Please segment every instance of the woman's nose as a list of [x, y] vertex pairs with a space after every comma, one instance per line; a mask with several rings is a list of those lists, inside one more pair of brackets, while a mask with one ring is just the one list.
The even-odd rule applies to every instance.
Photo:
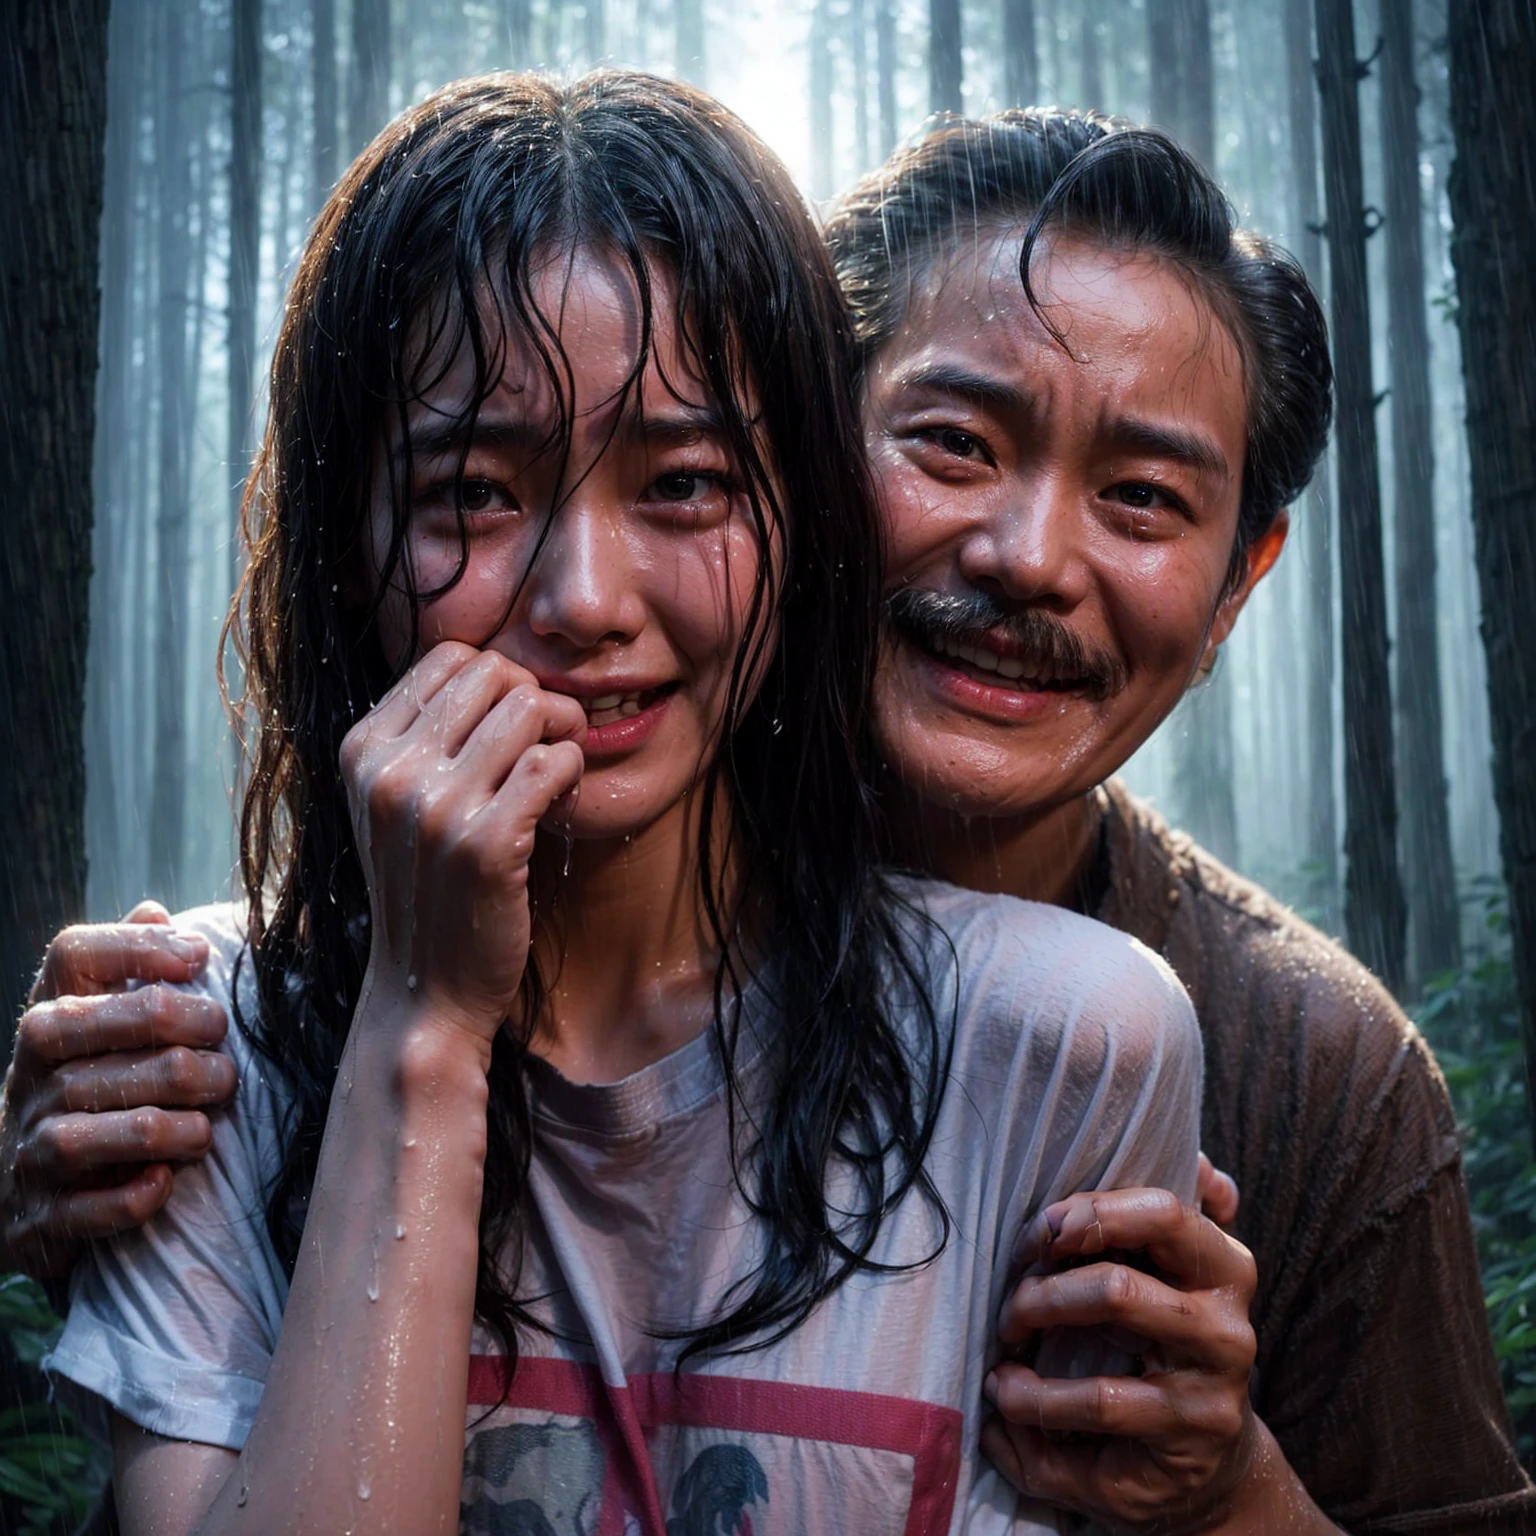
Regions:
[[528, 580], [527, 611], [529, 627], [541, 638], [559, 640], [580, 651], [632, 639], [643, 625], [645, 609], [635, 579], [635, 567], [619, 520], [587, 498], [576, 497], [557, 510]]
[[1079, 500], [1069, 487], [1058, 481], [1043, 477], [1016, 488], [1015, 493], [995, 504], [963, 537], [959, 557], [961, 574], [974, 586], [989, 589], [1012, 602], [1029, 604], [1063, 612], [1073, 609], [1086, 594], [1090, 577], [1085, 540], [1086, 530]]

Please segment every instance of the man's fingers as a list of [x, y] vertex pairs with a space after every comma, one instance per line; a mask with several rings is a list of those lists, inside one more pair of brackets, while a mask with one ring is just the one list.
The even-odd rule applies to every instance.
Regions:
[[33, 1006], [22, 1016], [17, 1033], [17, 1060], [24, 1065], [55, 1065], [80, 1058], [174, 1044], [202, 1051], [220, 1044], [228, 1029], [224, 1009], [213, 999], [152, 984], [130, 992], [91, 996], [67, 996]]
[[24, 1186], [54, 1187], [76, 1183], [114, 1165], [187, 1161], [205, 1155], [211, 1143], [211, 1125], [202, 1111], [146, 1106], [124, 1111], [64, 1114], [49, 1118], [20, 1146], [15, 1165], [17, 1176]]
[[1097, 1508], [1096, 1463], [1097, 1447], [1081, 1445], [1063, 1445], [1038, 1428], [1021, 1424], [1011, 1424], [995, 1414], [984, 1423], [980, 1442], [981, 1450], [1011, 1485], [1026, 1496], [1091, 1516]]
[[1184, 1205], [1170, 1191], [1146, 1188], [1077, 1194], [1048, 1208], [1039, 1219], [1038, 1257], [1048, 1262], [1077, 1257], [1093, 1257], [1110, 1250], [1145, 1251], [1153, 1263], [1189, 1289], [1254, 1288], [1257, 1279], [1250, 1251], [1193, 1208]]
[[63, 930], [50, 944], [33, 991], [33, 1001], [44, 1001], [66, 995], [91, 995], [121, 988], [130, 981], [189, 982], [201, 973], [209, 954], [208, 940], [198, 933], [179, 932], [158, 922], [138, 921], [117, 924], [80, 925]]
[[998, 1330], [1004, 1343], [1014, 1343], [1042, 1330], [1069, 1327], [1115, 1327], [1149, 1340], [1165, 1349], [1174, 1361], [1192, 1363], [1207, 1371], [1246, 1371], [1252, 1364], [1254, 1343], [1245, 1308], [1224, 1304], [1225, 1299], [1187, 1293], [1123, 1264], [1103, 1263], [1048, 1275], [1025, 1277], [1005, 1302]]
[[1100, 1376], [1074, 1379], [1047, 1379], [1020, 1364], [1000, 1362], [987, 1377], [987, 1396], [1003, 1419], [1053, 1433], [1084, 1433], [1145, 1439], [1170, 1435], [1185, 1425], [1180, 1408], [1154, 1378]]
[[147, 1051], [127, 1051], [66, 1063], [55, 1074], [63, 1110], [99, 1112], [157, 1105], [168, 1108], [209, 1107], [225, 1103], [233, 1096], [238, 1082], [234, 1063], [222, 1053], [175, 1045]]
[[138, 924], [152, 924], [169, 925], [171, 921], [170, 913], [160, 902], [150, 899], [145, 899], [137, 904], [124, 918], [124, 922]]
[[33, 1240], [50, 1249], [69, 1246], [81, 1240], [101, 1239], [142, 1225], [168, 1202], [173, 1186], [171, 1168], [162, 1161], [136, 1171], [132, 1177], [119, 1184], [93, 1189], [64, 1191], [53, 1197], [33, 1223]]
[[1221, 1227], [1229, 1227], [1236, 1219], [1240, 1203], [1240, 1193], [1236, 1181], [1228, 1174], [1215, 1168], [1208, 1156], [1200, 1152], [1197, 1185], [1197, 1203], [1204, 1215]]

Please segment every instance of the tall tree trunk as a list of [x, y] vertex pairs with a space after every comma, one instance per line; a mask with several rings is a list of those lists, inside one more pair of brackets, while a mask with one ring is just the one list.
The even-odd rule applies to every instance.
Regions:
[[962, 21], [960, 0], [929, 0], [930, 37], [929, 48], [930, 111], [960, 113], [963, 109]]
[[867, 52], [867, 21], [865, 0], [850, 0], [849, 25], [851, 36], [850, 59], [853, 76], [854, 139], [855, 175], [862, 175], [871, 165], [869, 94], [869, 70]]
[[[1229, 667], [1219, 664], [1210, 679], [1190, 691], [1180, 708], [1174, 742], [1178, 793], [1176, 810], [1180, 823], [1220, 859], [1236, 864], [1239, 856], [1232, 737], [1233, 685]], [[1153, 69], [1155, 115], [1183, 145], [1210, 168], [1214, 159], [1215, 117], [1209, 0], [1148, 0], [1149, 46]]]
[[1021, 107], [1039, 104], [1039, 79], [1034, 0], [1002, 0], [1002, 34], [1005, 106]]
[[1107, 99], [1104, 86], [1103, 65], [1098, 23], [1098, 8], [1093, 0], [1083, 0], [1081, 19], [1081, 107], [1086, 110], [1105, 111]]
[[352, 155], [357, 154], [386, 123], [389, 113], [389, 86], [391, 70], [391, 29], [389, 0], [352, 0], [352, 57], [350, 77], [350, 106], [349, 137]]
[[676, 29], [676, 70], [679, 77], [703, 87], [707, 79], [706, 56], [706, 32], [703, 0], [674, 0]]
[[132, 434], [130, 423], [137, 141], [144, 10], [141, 0], [118, 0], [110, 16], [104, 206], [101, 242], [101, 329], [92, 479], [95, 508], [85, 724], [86, 766], [86, 834], [92, 902], [96, 911], [115, 912], [123, 907], [128, 885], [124, 860], [125, 800], [121, 793], [112, 681], [127, 532], [132, 513], [128, 460]]
[[1148, 0], [1147, 10], [1151, 119], [1165, 128], [1213, 173], [1215, 168], [1214, 70], [1209, 0]]
[[584, 35], [586, 59], [589, 68], [598, 65], [607, 55], [605, 0], [584, 0]]
[[813, 198], [826, 199], [833, 191], [832, 67], [830, 49], [830, 0], [816, 0], [811, 19], [808, 48], [808, 81], [811, 148], [811, 188]]
[[1449, 10], [1451, 117], [1457, 149], [1449, 184], [1460, 332], [1467, 397], [1467, 431], [1493, 742], [1493, 773], [1515, 969], [1526, 1050], [1528, 1101], [1536, 1107], [1536, 775], [1536, 628], [1531, 621], [1532, 594], [1536, 592], [1536, 407], [1536, 273], [1530, 254], [1536, 246], [1536, 105], [1527, 76], [1536, 51], [1536, 4], [1531, 0], [1458, 0]]
[[879, 133], [879, 152], [882, 160], [894, 152], [897, 139], [895, 76], [896, 70], [896, 42], [893, 0], [875, 0], [877, 95]]
[[338, 179], [338, 105], [335, 0], [312, 0], [312, 51], [311, 70], [312, 119], [312, 182], [310, 205], [312, 211], [319, 209]]
[[1396, 792], [1375, 411], [1371, 372], [1371, 347], [1354, 26], [1350, 0], [1315, 0], [1336, 387], [1345, 757], [1345, 930], [1350, 947], [1395, 992], [1403, 987], [1406, 912], [1396, 853]]
[[0, 407], [0, 482], [6, 489], [5, 537], [0, 542], [0, 729], [8, 748], [0, 785], [0, 827], [6, 852], [0, 863], [0, 1045], [7, 1053], [29, 982], [46, 942], [61, 924], [83, 915], [85, 883], [83, 719], [91, 568], [92, 503], [80, 475], [81, 448], [93, 439], [107, 90], [108, 5], [105, 0], [12, 0], [0, 45], [0, 205], [7, 209], [7, 236], [0, 244], [0, 355], [6, 360]]
[[1409, 900], [1408, 979], [1417, 988], [1437, 974], [1461, 965], [1459, 914], [1449, 825], [1439, 656], [1431, 398], [1425, 296], [1412, 0], [1382, 6], [1381, 92], [1393, 431], [1397, 644], [1395, 662], [1398, 761], [1401, 782], [1403, 873]]
[[232, 0], [230, 212], [228, 323], [228, 385], [227, 446], [231, 491], [230, 514], [230, 590], [238, 579], [238, 521], [251, 433], [252, 390], [256, 344], [256, 296], [260, 242], [260, 169], [262, 154], [262, 0]]
[[190, 193], [184, 94], [185, 21], [183, 0], [163, 0], [161, 48], [162, 82], [156, 117], [156, 153], [159, 199], [159, 447], [156, 558], [154, 702], [155, 733], [149, 821], [149, 885], [156, 895], [172, 903], [179, 898], [184, 812], [186, 619], [189, 509], [186, 487], [186, 436], [190, 428], [186, 406], [187, 354], [186, 330], [189, 253], [188, 209]]
[[503, 0], [503, 21], [506, 43], [506, 67], [513, 69], [526, 69], [532, 65], [532, 11], [531, 0]]
[[[1306, 671], [1308, 765], [1306, 862], [1316, 871], [1316, 904], [1324, 926], [1335, 932], [1339, 923], [1338, 826], [1334, 778], [1335, 734], [1334, 723], [1335, 649], [1332, 464], [1325, 461], [1300, 510], [1300, 534], [1309, 575]], [[1316, 87], [1312, 41], [1312, 0], [1284, 0], [1294, 229], [1298, 256], [1315, 289], [1324, 293], [1323, 250], [1317, 180]]]

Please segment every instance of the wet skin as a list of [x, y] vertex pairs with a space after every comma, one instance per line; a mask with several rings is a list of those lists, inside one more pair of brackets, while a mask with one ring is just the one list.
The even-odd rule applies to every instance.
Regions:
[[[1280, 552], [1285, 520], [1255, 548], [1237, 590], [1224, 594], [1237, 526], [1246, 433], [1246, 377], [1238, 347], [1184, 274], [1167, 262], [1059, 236], [1035, 259], [1034, 284], [1045, 314], [1065, 335], [1060, 345], [1028, 304], [1018, 277], [1019, 236], [1010, 234], [969, 244], [919, 282], [903, 326], [868, 370], [865, 433], [887, 520], [893, 592], [991, 599], [1002, 622], [947, 637], [918, 622], [888, 630], [875, 701], [881, 748], [903, 794], [909, 852], [961, 883], [1054, 899], [1086, 845], [1085, 795], [1123, 764], [1161, 722], [1228, 634], [1250, 590]], [[1008, 631], [1008, 614], [1033, 614], [1055, 644]], [[1018, 891], [1019, 875], [1040, 863], [1059, 887]], [[1076, 648], [1086, 664], [1061, 663]], [[960, 644], [983, 664], [954, 654]]]

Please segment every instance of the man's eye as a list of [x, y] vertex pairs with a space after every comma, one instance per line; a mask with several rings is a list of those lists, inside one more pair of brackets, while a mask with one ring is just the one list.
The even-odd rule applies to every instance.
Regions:
[[956, 428], [940, 428], [933, 435], [934, 441], [947, 453], [962, 459], [979, 458], [983, 456], [983, 449], [979, 439], [970, 433]]
[[1107, 498], [1136, 509], [1151, 509], [1173, 504], [1173, 498], [1161, 488], [1145, 482], [1125, 482], [1112, 487], [1105, 493]]

